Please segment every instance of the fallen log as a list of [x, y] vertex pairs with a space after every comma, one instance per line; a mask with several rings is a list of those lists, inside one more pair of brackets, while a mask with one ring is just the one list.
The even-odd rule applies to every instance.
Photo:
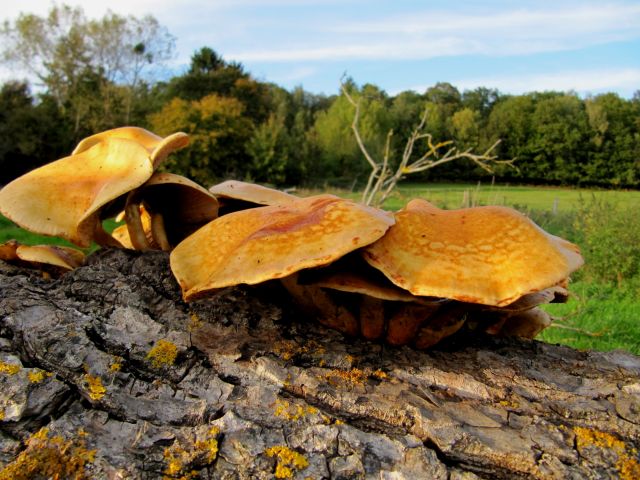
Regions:
[[9, 478], [139, 478], [385, 478], [473, 479], [478, 478], [640, 478], [640, 358], [624, 352], [589, 352], [533, 341], [461, 333], [427, 352], [347, 338], [299, 315], [277, 291], [244, 287], [224, 289], [211, 298], [186, 304], [169, 270], [167, 253], [104, 250], [90, 256], [88, 264], [52, 281], [39, 273], [0, 262], [0, 479]]

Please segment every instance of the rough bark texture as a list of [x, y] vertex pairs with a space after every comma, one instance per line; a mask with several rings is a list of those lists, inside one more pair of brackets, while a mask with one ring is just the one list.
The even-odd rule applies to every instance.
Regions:
[[44, 280], [39, 273], [0, 264], [0, 464], [6, 471], [27, 465], [37, 472], [40, 450], [67, 442], [58, 460], [62, 463], [82, 457], [86, 460], [80, 470], [89, 478], [405, 478], [464, 479], [487, 478], [637, 478], [640, 473], [637, 450], [640, 445], [640, 358], [621, 352], [583, 352], [533, 341], [461, 335], [428, 352], [389, 347], [340, 335], [294, 313], [275, 290], [230, 288], [207, 300], [185, 304], [169, 270], [167, 254], [107, 250], [91, 256], [89, 264], [55, 280]]

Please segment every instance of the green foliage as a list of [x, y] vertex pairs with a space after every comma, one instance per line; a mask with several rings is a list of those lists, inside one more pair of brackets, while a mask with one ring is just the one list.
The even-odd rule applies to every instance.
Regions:
[[631, 205], [622, 206], [593, 197], [581, 204], [576, 211], [573, 225], [577, 239], [580, 243], [587, 262], [583, 274], [586, 279], [603, 283], [611, 283], [620, 287], [635, 280], [640, 287], [640, 215], [638, 215], [637, 206]]
[[160, 112], [151, 115], [149, 119], [152, 129], [161, 135], [166, 135], [178, 131], [187, 132], [191, 138], [189, 147], [171, 155], [163, 165], [168, 170], [188, 177], [203, 185], [208, 186], [225, 177], [242, 177], [242, 172], [246, 171], [248, 160], [244, 148], [252, 133], [252, 125], [251, 120], [243, 116], [244, 105], [236, 98], [211, 94], [199, 100], [187, 101], [176, 97], [164, 106]]
[[69, 126], [62, 117], [51, 98], [45, 97], [40, 103], [36, 104], [33, 99], [26, 84], [17, 82], [10, 82], [3, 85], [0, 91], [0, 185], [7, 183], [11, 180], [42, 164], [63, 156], [70, 150], [71, 146], [69, 142]]
[[[364, 178], [368, 171], [368, 165], [362, 157], [351, 128], [354, 116], [354, 108], [342, 94], [334, 100], [328, 110], [320, 112], [317, 116], [313, 129], [313, 140], [320, 153], [320, 160], [312, 171], [310, 175], [321, 175], [326, 179], [352, 179], [358, 175]], [[376, 87], [372, 85], [365, 85], [360, 89], [352, 82], [348, 82], [346, 86], [355, 99], [361, 98], [361, 117], [359, 121], [359, 131], [368, 149], [374, 157], [378, 158], [382, 156], [387, 133], [391, 128], [391, 124], [386, 95]]]
[[[370, 171], [351, 130], [355, 108], [341, 95], [329, 97], [311, 94], [300, 88], [289, 91], [254, 79], [240, 63], [226, 61], [219, 53], [206, 46], [194, 52], [187, 72], [160, 83], [153, 75], [154, 67], [171, 57], [175, 39], [152, 17], [125, 17], [110, 12], [97, 19], [88, 19], [81, 8], [55, 4], [45, 16], [24, 13], [0, 26], [0, 61], [15, 70], [28, 73], [44, 86], [42, 93], [32, 98], [25, 84], [7, 82], [0, 95], [0, 184], [30, 169], [68, 154], [79, 139], [101, 130], [131, 124], [170, 133], [179, 128], [196, 136], [192, 141], [195, 151], [178, 155], [179, 171], [207, 183], [231, 176], [282, 185], [323, 185], [327, 183], [355, 188], [364, 184]], [[504, 96], [496, 90], [482, 87], [462, 92], [449, 83], [439, 82], [422, 92], [406, 91], [391, 97], [373, 84], [357, 85], [350, 79], [347, 84], [353, 97], [362, 101], [359, 128], [365, 145], [374, 158], [382, 158], [388, 132], [393, 129], [390, 145], [391, 168], [400, 156], [423, 111], [428, 110], [425, 130], [435, 142], [452, 141], [452, 146], [481, 153], [500, 139], [497, 155], [502, 159], [516, 159], [517, 170], [497, 167], [497, 180], [544, 184], [640, 188], [640, 93], [628, 100], [611, 92], [583, 99], [572, 93], [551, 92]], [[488, 178], [488, 173], [466, 161], [446, 163], [416, 179], [468, 181]], [[209, 115], [197, 104], [214, 95], [220, 105], [217, 113]], [[424, 139], [416, 143], [411, 161], [424, 153], [427, 146]], [[162, 113], [169, 113], [171, 121], [158, 119]]]
[[130, 123], [141, 88], [144, 72], [152, 66], [170, 58], [173, 48], [173, 38], [151, 15], [140, 18], [119, 16], [110, 11], [99, 20], [87, 19], [82, 8], [63, 5], [52, 5], [47, 17], [21, 13], [14, 22], [6, 22], [0, 29], [0, 36], [3, 40], [0, 50], [2, 61], [34, 76], [44, 85], [62, 113], [66, 116], [73, 127], [73, 141], [97, 131]]
[[640, 356], [640, 331], [638, 327], [638, 318], [640, 318], [640, 295], [632, 293], [626, 288], [619, 288], [610, 284], [594, 283], [582, 280], [570, 284], [572, 295], [567, 304], [552, 304], [544, 307], [555, 319], [554, 325], [542, 332], [538, 339], [548, 342], [565, 344], [580, 349], [592, 349], [604, 351], [622, 349]]

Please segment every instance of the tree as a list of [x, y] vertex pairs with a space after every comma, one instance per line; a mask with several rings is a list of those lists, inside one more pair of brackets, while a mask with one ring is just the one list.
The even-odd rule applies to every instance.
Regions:
[[[89, 117], [95, 125], [101, 122], [95, 119], [106, 118], [102, 123], [104, 127], [112, 127], [119, 123], [128, 123], [136, 93], [136, 88], [144, 77], [144, 73], [151, 66], [162, 63], [172, 55], [175, 40], [152, 16], [146, 16], [139, 19], [131, 16], [125, 17], [109, 12], [100, 20], [88, 20], [81, 8], [64, 5], [54, 5], [46, 17], [23, 13], [12, 23], [6, 21], [0, 30], [0, 36], [3, 40], [2, 60], [13, 65], [35, 78], [57, 102], [69, 118], [73, 118], [76, 136], [80, 136], [81, 127]], [[87, 78], [93, 83], [92, 88], [86, 89]], [[101, 104], [100, 110], [96, 111], [96, 96]]]
[[[353, 107], [345, 95], [341, 95], [334, 100], [329, 109], [318, 114], [313, 128], [314, 138], [320, 152], [319, 162], [315, 166], [322, 174], [326, 178], [330, 177], [348, 180], [352, 184], [354, 179], [367, 173], [366, 167], [360, 160], [360, 153], [356, 139], [352, 136], [351, 127], [353, 116]], [[360, 134], [369, 145], [369, 149], [377, 155], [382, 155], [385, 148], [385, 134], [391, 127], [391, 118], [387, 105], [387, 99], [383, 92], [373, 85], [365, 85], [360, 89], [351, 81], [347, 81], [344, 86], [344, 90], [360, 99], [363, 105], [362, 115], [360, 119]]]
[[[408, 138], [400, 159], [395, 165], [391, 158], [391, 139], [394, 131], [388, 130], [382, 160], [378, 160], [375, 155], [371, 154], [361, 135], [359, 126], [361, 103], [352, 96], [347, 87], [343, 83], [342, 90], [343, 96], [355, 109], [351, 127], [360, 150], [364, 156], [371, 169], [367, 184], [362, 195], [362, 202], [368, 205], [381, 206], [395, 189], [398, 183], [408, 175], [427, 171], [439, 166], [461, 159], [467, 159], [487, 171], [492, 172], [492, 164], [499, 164], [512, 165], [512, 160], [498, 160], [492, 153], [499, 141], [496, 142], [481, 154], [475, 154], [469, 149], [461, 150], [453, 144], [451, 140], [433, 143], [433, 136], [425, 130], [432, 103], [428, 102], [421, 119]], [[416, 146], [422, 150], [416, 159], [412, 158]]]
[[189, 147], [170, 156], [163, 166], [174, 172], [188, 177], [204, 185], [210, 185], [222, 178], [231, 176], [243, 177], [249, 162], [245, 146], [252, 134], [253, 128], [252, 121], [243, 115], [244, 105], [238, 99], [212, 94], [194, 102], [175, 98], [168, 103], [158, 112], [150, 115], [149, 119], [152, 129], [162, 136], [178, 131], [182, 131], [190, 135]]
[[640, 180], [640, 160], [637, 155], [640, 139], [638, 134], [639, 130], [634, 123], [633, 103], [624, 100], [614, 93], [608, 93], [589, 98], [585, 102], [586, 111], [590, 132], [591, 142], [588, 161], [585, 167], [585, 177], [588, 181], [600, 183], [608, 183], [615, 186], [628, 186], [637, 185]]
[[587, 158], [588, 142], [587, 136], [588, 122], [583, 102], [575, 94], [547, 94], [536, 102], [536, 106], [532, 116], [532, 131], [531, 144], [532, 160], [535, 170], [536, 178], [543, 178], [565, 184], [577, 184], [584, 179], [584, 170]]
[[45, 96], [36, 105], [27, 84], [23, 82], [8, 82], [1, 87], [0, 94], [0, 185], [5, 184], [17, 177], [38, 166], [66, 155], [72, 147], [68, 140], [69, 136], [68, 125], [60, 115], [53, 99]]

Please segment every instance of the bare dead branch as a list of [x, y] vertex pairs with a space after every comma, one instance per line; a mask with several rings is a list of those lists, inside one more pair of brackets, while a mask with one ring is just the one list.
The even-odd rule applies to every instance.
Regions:
[[[504, 165], [515, 168], [513, 163], [516, 159], [506, 160], [501, 160], [493, 153], [499, 144], [499, 139], [482, 154], [473, 154], [472, 149], [460, 150], [455, 146], [452, 140], [442, 141], [434, 144], [432, 135], [424, 131], [428, 117], [428, 108], [424, 110], [419, 122], [407, 139], [403, 152], [395, 172], [391, 172], [390, 164], [392, 129], [388, 132], [382, 161], [376, 161], [366, 147], [359, 131], [360, 107], [360, 98], [356, 101], [347, 90], [346, 85], [342, 83], [341, 90], [345, 97], [355, 108], [354, 117], [351, 126], [360, 150], [371, 167], [371, 172], [362, 196], [362, 202], [368, 205], [381, 206], [396, 188], [398, 183], [408, 175], [428, 170], [450, 162], [465, 159], [470, 161], [489, 173], [494, 173], [494, 165]], [[426, 141], [426, 150], [418, 159], [411, 161], [416, 144], [422, 140]]]

